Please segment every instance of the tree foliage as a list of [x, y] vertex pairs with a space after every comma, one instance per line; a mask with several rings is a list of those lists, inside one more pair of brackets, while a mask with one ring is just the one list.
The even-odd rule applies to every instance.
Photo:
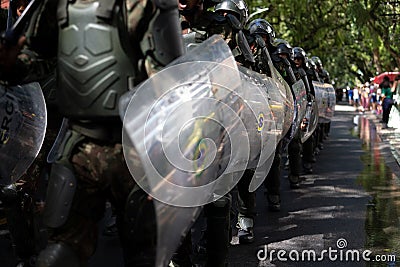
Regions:
[[268, 10], [250, 18], [263, 18], [270, 22], [274, 27], [278, 37], [285, 39], [293, 46], [299, 46], [305, 49], [309, 56], [315, 55], [320, 57], [325, 67], [335, 82], [337, 86], [344, 86], [350, 83], [364, 83], [377, 74], [386, 71], [392, 71], [400, 69], [400, 24], [400, 0], [394, 1], [362, 0], [287, 0], [283, 1], [273, 0], [268, 1], [262, 0], [247, 0], [251, 14], [263, 8]]

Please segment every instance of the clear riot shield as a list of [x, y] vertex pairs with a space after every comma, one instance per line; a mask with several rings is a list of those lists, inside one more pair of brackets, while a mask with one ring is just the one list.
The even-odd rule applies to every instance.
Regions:
[[331, 84], [325, 84], [327, 89], [328, 94], [327, 101], [327, 106], [326, 115], [327, 119], [331, 120], [334, 115], [335, 106], [336, 102], [336, 95], [335, 90]]
[[47, 115], [45, 101], [39, 84], [35, 82], [29, 84], [14, 86], [6, 86], [0, 85], [0, 161], [2, 162], [0, 166], [0, 184], [7, 185], [18, 180], [21, 175], [26, 171], [38, 154], [43, 142], [45, 134], [47, 122]]
[[293, 122], [295, 113], [294, 102], [293, 96], [289, 85], [286, 82], [278, 71], [274, 66], [270, 57], [269, 53], [265, 47], [264, 49], [266, 50], [264, 54], [265, 54], [268, 60], [268, 65], [271, 72], [271, 77], [266, 77], [270, 82], [273, 87], [275, 86], [280, 90], [269, 90], [270, 100], [270, 104], [276, 123], [278, 129], [282, 129], [280, 140], [284, 138], [290, 129]]
[[318, 117], [319, 115], [317, 102], [315, 100], [314, 96], [310, 96], [312, 97], [311, 102], [308, 103], [306, 109], [305, 119], [306, 119], [308, 123], [307, 127], [305, 131], [301, 130], [300, 133], [301, 142], [304, 143], [314, 132], [317, 126], [318, 122]]
[[[246, 168], [264, 168], [263, 179], [271, 165], [274, 151], [283, 131], [287, 131], [285, 119], [286, 110], [291, 105], [284, 100], [286, 88], [275, 79], [267, 78], [245, 70], [239, 71], [237, 65], [226, 42], [218, 36], [214, 36], [196, 47], [142, 84], [130, 100], [124, 116], [123, 138], [124, 154], [129, 168], [135, 180], [155, 201], [157, 224], [157, 251], [156, 266], [165, 266], [185, 234], [199, 214], [201, 206], [215, 200], [229, 192], [237, 183]], [[253, 185], [254, 190], [260, 183], [258, 179]], [[288, 117], [293, 118], [291, 111]]]
[[328, 93], [327, 86], [329, 86], [329, 84], [321, 83], [322, 82], [313, 81], [313, 85], [315, 90], [315, 98], [317, 103], [319, 115], [318, 118], [318, 123], [326, 123], [330, 121], [331, 120], [327, 117], [328, 99]]
[[[240, 68], [241, 73], [242, 85], [239, 89], [240, 93], [247, 102], [252, 104], [250, 109], [244, 109], [241, 116], [245, 123], [248, 131], [250, 142], [250, 160], [247, 168], [256, 170], [249, 186], [249, 191], [253, 192], [262, 184], [267, 175], [272, 164], [276, 146], [280, 140], [284, 131], [286, 131], [284, 122], [285, 116], [285, 99], [291, 99], [291, 94], [286, 97], [286, 91], [284, 86], [270, 77], [265, 76], [245, 68]], [[254, 125], [254, 115], [257, 115], [257, 121], [256, 128]]]
[[[123, 137], [124, 153], [129, 168], [137, 183], [155, 199], [155, 204], [157, 223], [157, 249], [156, 266], [166, 266], [173, 253], [179, 245], [180, 241], [197, 217], [203, 205], [223, 196], [235, 186], [246, 167], [249, 159], [249, 144], [246, 127], [241, 120], [240, 113], [245, 107], [245, 101], [235, 92], [241, 84], [240, 76], [234, 59], [229, 48], [220, 37], [212, 37], [143, 83], [136, 91], [125, 112]], [[238, 151], [242, 153], [230, 153]]]
[[295, 83], [292, 86], [293, 91], [295, 95], [295, 99], [296, 111], [295, 119], [293, 124], [292, 133], [292, 134], [291, 139], [298, 130], [299, 132], [300, 125], [306, 113], [307, 99], [306, 91], [305, 86], [302, 80], [300, 80]]

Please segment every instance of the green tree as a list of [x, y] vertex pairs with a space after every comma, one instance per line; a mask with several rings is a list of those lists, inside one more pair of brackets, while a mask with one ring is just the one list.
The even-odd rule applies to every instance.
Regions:
[[369, 81], [372, 77], [381, 72], [395, 70], [400, 68], [399, 44], [400, 40], [400, 31], [398, 25], [400, 14], [400, 1], [389, 1], [366, 0], [362, 1], [350, 0], [340, 0], [336, 1], [326, 0], [290, 0], [282, 1], [272, 0], [267, 2], [262, 0], [253, 0], [248, 2], [251, 14], [261, 9], [267, 9], [251, 18], [265, 18], [273, 25], [279, 38], [285, 39], [294, 46], [300, 46], [305, 49], [309, 56], [316, 55], [320, 57], [331, 76], [338, 86], [345, 85], [350, 82], [356, 83]]

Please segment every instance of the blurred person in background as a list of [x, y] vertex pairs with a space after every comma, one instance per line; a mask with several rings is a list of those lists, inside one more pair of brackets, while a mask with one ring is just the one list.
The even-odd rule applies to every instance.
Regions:
[[353, 89], [351, 88], [350, 89], [349, 88], [347, 92], [349, 103], [352, 107], [353, 105]]
[[370, 92], [370, 105], [373, 113], [376, 114], [377, 112], [377, 89], [375, 85], [374, 84], [370, 84], [369, 88]]
[[359, 102], [360, 92], [358, 87], [354, 87], [353, 92], [353, 105], [356, 109], [357, 110], [358, 110], [359, 104], [360, 100]]
[[387, 124], [388, 122], [391, 108], [394, 102], [393, 99], [393, 93], [394, 89], [391, 84], [390, 82], [390, 78], [387, 76], [385, 76], [382, 82], [379, 86], [381, 90], [382, 106], [382, 121], [381, 121], [383, 124], [382, 129], [388, 128]]
[[367, 82], [362, 88], [361, 92], [361, 96], [362, 112], [369, 111], [370, 105], [370, 94], [369, 85]]

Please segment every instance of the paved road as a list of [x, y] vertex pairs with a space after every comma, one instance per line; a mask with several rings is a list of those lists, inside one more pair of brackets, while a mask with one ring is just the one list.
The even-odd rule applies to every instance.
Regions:
[[[346, 112], [336, 112], [332, 125], [330, 137], [324, 143], [324, 148], [317, 157], [313, 175], [304, 175], [301, 188], [296, 190], [290, 189], [286, 172], [283, 173], [282, 182], [282, 203], [280, 212], [268, 212], [262, 189], [258, 190], [257, 199], [257, 205], [258, 215], [255, 228], [256, 240], [254, 244], [245, 246], [239, 245], [232, 247], [231, 260], [232, 266], [269, 266], [270, 261], [259, 262], [256, 255], [260, 247], [267, 245], [269, 249], [282, 250], [288, 251], [293, 250], [301, 251], [307, 249], [321, 251], [330, 247], [336, 248], [336, 241], [340, 238], [346, 239], [349, 247], [359, 249], [363, 248], [365, 241], [365, 233], [364, 228], [366, 209], [369, 197], [361, 186], [357, 185], [356, 181], [359, 174], [364, 168], [360, 158], [363, 153], [360, 139], [351, 135], [351, 130], [354, 126], [352, 116]], [[278, 266], [292, 266], [287, 262], [272, 262]], [[303, 262], [300, 266], [306, 266], [311, 263]], [[343, 266], [343, 264], [334, 265], [332, 266]], [[356, 266], [352, 264], [348, 266]]]
[[[268, 212], [262, 189], [258, 190], [257, 201], [258, 214], [255, 227], [256, 241], [252, 245], [232, 245], [230, 259], [231, 266], [364, 266], [392, 266], [387, 264], [380, 265], [376, 262], [370, 263], [353, 261], [349, 253], [347, 262], [344, 255], [340, 261], [340, 254], [335, 261], [335, 252], [330, 258], [327, 254], [321, 257], [322, 250], [337, 250], [337, 253], [355, 249], [360, 253], [366, 249], [370, 249], [374, 254], [383, 254], [391, 256], [393, 251], [398, 252], [398, 239], [391, 243], [382, 241], [379, 245], [374, 239], [381, 232], [389, 228], [387, 223], [377, 226], [376, 222], [382, 219], [368, 220], [371, 214], [380, 213], [380, 206], [373, 204], [381, 198], [398, 199], [395, 194], [382, 195], [370, 190], [367, 185], [372, 181], [372, 187], [376, 188], [380, 186], [385, 190], [398, 192], [398, 188], [400, 169], [398, 163], [393, 157], [391, 150], [394, 146], [383, 141], [380, 126], [374, 127], [377, 120], [375, 115], [369, 114], [359, 114], [347, 106], [337, 106], [337, 110], [332, 121], [330, 138], [324, 142], [325, 149], [318, 155], [313, 175], [303, 175], [304, 180], [300, 189], [290, 190], [286, 171], [282, 178], [282, 210], [278, 212]], [[288, 259], [288, 253], [293, 250], [293, 258], [296, 258], [297, 252], [314, 250], [323, 262], [306, 261], [298, 262], [289, 260], [285, 262], [278, 259], [275, 251], [271, 260], [259, 261], [256, 253], [267, 246], [268, 251], [277, 250], [283, 250], [287, 253], [281, 259]], [[391, 219], [395, 220], [393, 228], [398, 224], [398, 212]], [[375, 181], [383, 180], [381, 184], [375, 184]], [[391, 240], [386, 235], [384, 240]], [[374, 232], [366, 228], [374, 228]], [[394, 204], [391, 209], [397, 208]], [[266, 255], [260, 252], [259, 256]], [[375, 260], [372, 256], [367, 258]]]
[[[247, 245], [238, 245], [234, 237], [230, 251], [230, 266], [376, 266], [395, 266], [389, 265], [367, 264], [363, 261], [357, 262], [349, 260], [332, 260], [335, 255], [340, 256], [339, 252], [345, 253], [354, 249], [361, 253], [368, 247], [376, 253], [391, 253], [398, 250], [391, 242], [381, 243], [374, 242], [374, 237], [388, 227], [388, 222], [376, 227], [375, 222], [379, 220], [382, 208], [375, 193], [379, 185], [368, 186], [370, 181], [382, 181], [379, 188], [390, 186], [392, 192], [400, 191], [395, 185], [398, 181], [400, 170], [399, 166], [392, 156], [390, 148], [378, 135], [380, 130], [373, 126], [375, 116], [364, 116], [345, 106], [338, 106], [332, 121], [330, 137], [324, 142], [325, 149], [318, 155], [313, 175], [305, 175], [300, 189], [290, 189], [286, 177], [288, 171], [283, 171], [282, 184], [282, 203], [280, 212], [269, 212], [262, 187], [257, 192], [257, 215], [255, 225], [255, 243]], [[90, 267], [115, 267], [122, 266], [121, 255], [117, 238], [100, 236], [99, 248], [90, 263]], [[305, 251], [315, 251], [316, 255], [322, 262], [307, 260], [300, 262], [291, 261], [288, 256], [290, 252], [293, 258]], [[3, 248], [0, 257], [11, 254], [9, 244], [3, 240], [0, 244]], [[263, 259], [265, 247], [270, 252], [274, 249], [264, 261], [257, 258], [257, 252]], [[323, 250], [338, 250], [329, 257], [327, 253], [321, 255]], [[386, 194], [386, 199], [396, 199], [399, 194]], [[278, 259], [277, 251], [286, 252], [280, 257], [289, 259], [285, 261]], [[358, 126], [354, 124], [355, 115], [359, 115]], [[397, 237], [397, 232], [391, 228], [393, 232], [388, 235]], [[7, 267], [11, 265], [0, 263], [0, 266]], [[390, 222], [392, 217], [385, 216]], [[272, 262], [268, 259], [272, 254]], [[370, 212], [376, 208], [375, 213]]]

